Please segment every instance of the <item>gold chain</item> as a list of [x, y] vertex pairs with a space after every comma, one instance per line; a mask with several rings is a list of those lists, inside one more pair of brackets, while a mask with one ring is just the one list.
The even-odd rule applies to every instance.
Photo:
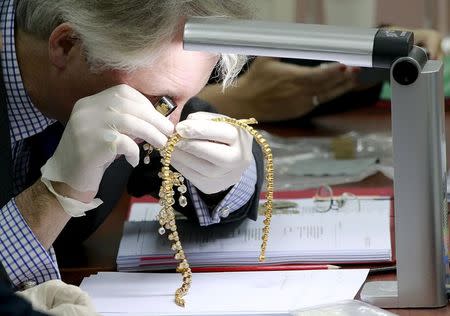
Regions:
[[[168, 140], [167, 144], [161, 152], [162, 158], [162, 166], [160, 174], [162, 179], [162, 184], [160, 194], [162, 208], [159, 213], [159, 222], [161, 226], [159, 230], [160, 234], [164, 234], [166, 229], [170, 231], [168, 235], [168, 239], [172, 244], [171, 248], [175, 251], [175, 259], [179, 261], [176, 271], [181, 273], [183, 278], [182, 286], [175, 291], [175, 303], [180, 306], [184, 307], [185, 301], [183, 297], [187, 294], [192, 282], [192, 273], [181, 244], [175, 221], [175, 217], [173, 205], [175, 204], [174, 194], [174, 186], [179, 183], [179, 174], [171, 171], [169, 167], [171, 160], [171, 156], [176, 144], [183, 138], [178, 134], [174, 134]], [[253, 118], [241, 120], [225, 117], [213, 118], [213, 121], [227, 123], [245, 130], [253, 136], [262, 149], [266, 166], [265, 167], [266, 173], [265, 177], [266, 181], [266, 202], [264, 203], [265, 215], [261, 249], [259, 260], [261, 262], [265, 260], [265, 255], [270, 228], [270, 224], [272, 216], [273, 190], [274, 186], [273, 167], [273, 159], [272, 152], [267, 142], [258, 131], [248, 125], [251, 124], [257, 124], [257, 121]]]

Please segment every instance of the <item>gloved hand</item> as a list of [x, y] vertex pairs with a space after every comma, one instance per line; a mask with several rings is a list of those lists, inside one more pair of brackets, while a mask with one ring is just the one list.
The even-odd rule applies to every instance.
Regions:
[[34, 309], [54, 315], [63, 316], [85, 316], [98, 315], [95, 310], [87, 293], [82, 291], [80, 288], [75, 286], [66, 284], [60, 280], [51, 280], [21, 292], [16, 293], [30, 302]]
[[[86, 210], [95, 208], [102, 202], [98, 199], [92, 200], [96, 193], [106, 168], [112, 163], [117, 156], [123, 154], [129, 163], [134, 167], [139, 163], [139, 147], [134, 140], [141, 139], [158, 148], [163, 147], [167, 141], [167, 135], [174, 133], [174, 127], [168, 118], [157, 112], [149, 100], [136, 90], [126, 85], [120, 85], [105, 90], [98, 94], [81, 99], [75, 104], [69, 120], [55, 153], [42, 168], [42, 180], [51, 192], [55, 194], [64, 209], [72, 216], [82, 216]], [[76, 190], [73, 194], [56, 190], [60, 187], [53, 186], [54, 182], [61, 182]]]
[[215, 122], [210, 119], [222, 116], [217, 114], [202, 112], [198, 112], [189, 115], [186, 120], [179, 122], [175, 127], [176, 131], [184, 138], [177, 143], [173, 153], [171, 163], [175, 169], [176, 169], [198, 189], [206, 194], [213, 194], [224, 190], [237, 183], [240, 179], [243, 173], [253, 160], [252, 147], [253, 138], [248, 132], [224, 122]]

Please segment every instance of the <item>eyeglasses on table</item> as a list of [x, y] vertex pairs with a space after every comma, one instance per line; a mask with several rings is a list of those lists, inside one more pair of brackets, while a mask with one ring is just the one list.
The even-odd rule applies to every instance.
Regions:
[[356, 195], [352, 193], [345, 192], [338, 196], [335, 196], [331, 187], [327, 185], [321, 185], [317, 190], [313, 198], [314, 206], [315, 211], [322, 213], [331, 211], [348, 212], [360, 212], [360, 201]]

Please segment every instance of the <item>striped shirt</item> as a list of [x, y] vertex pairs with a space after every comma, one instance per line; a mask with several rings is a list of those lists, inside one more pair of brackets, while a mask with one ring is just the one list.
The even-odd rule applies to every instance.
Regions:
[[[7, 107], [10, 126], [11, 145], [13, 164], [13, 190], [15, 197], [26, 188], [26, 179], [30, 162], [30, 149], [26, 139], [44, 130], [55, 121], [46, 117], [33, 105], [29, 96], [26, 91], [22, 80], [16, 55], [14, 31], [14, 0], [3, 0], [0, 4], [0, 25], [3, 38], [2, 67], [7, 97]], [[57, 261], [53, 248], [45, 249], [36, 237], [22, 216], [13, 198], [4, 206], [0, 210], [0, 258], [11, 280], [18, 287], [24, 282], [32, 281], [39, 283], [52, 279], [60, 278]], [[199, 196], [196, 188], [188, 182], [188, 188], [198, 216], [200, 224], [204, 226], [220, 222], [220, 220], [247, 203], [255, 191], [256, 173], [255, 161], [251, 166], [245, 171], [239, 183], [235, 185], [221, 202], [211, 212]]]

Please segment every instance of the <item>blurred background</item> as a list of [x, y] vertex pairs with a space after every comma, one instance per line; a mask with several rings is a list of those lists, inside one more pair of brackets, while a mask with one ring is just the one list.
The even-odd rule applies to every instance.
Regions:
[[257, 11], [257, 15], [262, 19], [282, 21], [353, 26], [370, 27], [384, 24], [395, 25], [399, 25], [409, 28], [431, 28], [440, 31], [446, 38], [443, 42], [446, 53], [450, 52], [449, 34], [450, 28], [450, 0], [334, 0], [252, 0]]

